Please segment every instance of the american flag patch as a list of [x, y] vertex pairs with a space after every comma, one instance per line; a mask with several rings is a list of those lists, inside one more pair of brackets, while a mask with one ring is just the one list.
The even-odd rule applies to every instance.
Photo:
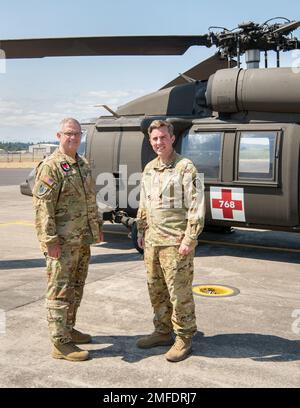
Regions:
[[47, 185], [51, 187], [54, 183], [54, 180], [48, 176], [46, 174], [44, 177], [43, 175], [42, 181], [47, 184]]

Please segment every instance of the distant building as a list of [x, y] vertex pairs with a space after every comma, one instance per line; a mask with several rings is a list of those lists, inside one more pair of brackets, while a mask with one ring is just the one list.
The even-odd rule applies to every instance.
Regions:
[[35, 156], [42, 157], [47, 156], [54, 152], [54, 150], [59, 146], [56, 144], [46, 144], [38, 143], [40, 144], [30, 145], [29, 148], [29, 153], [31, 153]]

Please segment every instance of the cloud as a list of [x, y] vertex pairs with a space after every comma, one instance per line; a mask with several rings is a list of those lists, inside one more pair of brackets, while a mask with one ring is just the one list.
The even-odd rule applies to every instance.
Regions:
[[91, 91], [86, 94], [89, 96], [100, 98], [112, 98], [110, 97], [119, 98], [128, 97], [133, 92], [127, 91], [112, 91], [112, 92], [105, 90], [107, 91]]
[[21, 114], [23, 110], [22, 109], [18, 104], [17, 102], [13, 101], [5, 101], [2, 99], [0, 99], [0, 118], [2, 115], [17, 114]]
[[58, 124], [63, 117], [72, 116], [80, 120], [88, 118], [100, 116], [102, 114], [108, 114], [104, 108], [94, 107], [98, 104], [105, 104], [114, 109], [123, 104], [144, 94], [144, 90], [135, 90], [109, 91], [104, 90], [96, 91], [92, 90], [84, 92], [72, 96], [55, 98], [23, 98], [19, 100], [8, 100], [0, 99], [0, 126], [8, 128], [26, 128], [27, 132], [30, 132], [30, 128], [45, 130], [47, 128], [52, 131], [56, 130]]
[[[146, 93], [141, 88], [140, 90], [120, 91], [89, 91], [81, 94], [76, 98], [68, 98], [68, 101], [60, 102], [55, 103], [55, 107], [61, 110], [65, 110], [68, 112], [83, 112], [87, 114], [94, 110], [95, 105], [104, 104], [108, 105], [114, 109], [123, 104]], [[99, 107], [95, 110], [99, 113]]]

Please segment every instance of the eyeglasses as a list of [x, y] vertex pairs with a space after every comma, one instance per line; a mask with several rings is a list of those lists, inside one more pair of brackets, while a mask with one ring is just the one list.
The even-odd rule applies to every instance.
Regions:
[[74, 135], [76, 137], [78, 137], [82, 135], [82, 132], [61, 132], [62, 134], [69, 138], [73, 136]]

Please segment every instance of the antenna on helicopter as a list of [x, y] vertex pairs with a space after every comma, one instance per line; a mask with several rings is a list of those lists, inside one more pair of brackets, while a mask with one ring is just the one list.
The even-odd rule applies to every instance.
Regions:
[[114, 117], [118, 118], [121, 116], [119, 115], [112, 109], [106, 105], [104, 104], [96, 104], [98, 105], [94, 105], [94, 107], [102, 107], [112, 114]]
[[196, 79], [190, 77], [182, 73], [179, 73], [179, 76], [185, 80], [185, 81], [189, 83], [193, 83], [196, 82]]

